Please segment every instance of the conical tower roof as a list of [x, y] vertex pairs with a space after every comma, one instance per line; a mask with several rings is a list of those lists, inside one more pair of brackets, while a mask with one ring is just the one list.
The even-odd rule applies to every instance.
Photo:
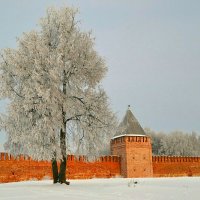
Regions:
[[119, 128], [119, 129], [115, 135], [114, 138], [119, 137], [125, 135], [145, 135], [145, 133], [143, 129], [139, 123], [138, 121], [133, 114], [130, 109], [130, 106], [129, 106], [124, 117], [122, 122], [120, 123]]

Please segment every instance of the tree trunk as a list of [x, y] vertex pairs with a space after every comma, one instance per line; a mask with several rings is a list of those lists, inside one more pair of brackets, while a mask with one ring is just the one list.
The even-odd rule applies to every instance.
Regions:
[[52, 168], [53, 178], [53, 182], [54, 184], [58, 182], [59, 181], [58, 172], [58, 168], [56, 159], [52, 159]]
[[[53, 154], [53, 157], [51, 161], [52, 169], [53, 178], [53, 182], [54, 184], [58, 182], [59, 182], [58, 171], [57, 159], [56, 150]], [[53, 137], [52, 139], [51, 137], [51, 141], [54, 145], [55, 143], [55, 137]]]
[[60, 166], [59, 178], [59, 182], [62, 183], [66, 183], [66, 132], [61, 129], [60, 134], [60, 143], [62, 158]]
[[64, 160], [61, 161], [60, 167], [59, 180], [60, 183], [66, 183], [66, 157], [62, 159]]
[[[61, 184], [64, 183], [68, 185], [69, 185], [69, 182], [66, 181], [66, 163], [67, 165], [66, 160], [66, 120], [65, 122], [66, 113], [63, 108], [62, 106], [62, 120], [63, 126], [61, 130], [60, 131], [60, 145], [62, 158], [60, 166], [59, 179], [59, 181]], [[65, 96], [67, 92], [66, 89], [66, 73], [64, 69], [63, 74], [63, 93]]]

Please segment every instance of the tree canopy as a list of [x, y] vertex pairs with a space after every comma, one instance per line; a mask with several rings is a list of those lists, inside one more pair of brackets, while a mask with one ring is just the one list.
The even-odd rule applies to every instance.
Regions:
[[200, 154], [200, 137], [197, 133], [193, 132], [192, 133], [188, 133], [181, 131], [175, 131], [168, 133], [160, 132], [156, 132], [148, 128], [145, 129], [146, 134], [150, 136], [152, 140], [152, 150], [154, 155], [158, 155], [177, 156], [199, 156]]
[[34, 159], [41, 160], [62, 159], [66, 153], [79, 153], [83, 154], [94, 155], [101, 150], [104, 144], [108, 144], [116, 124], [116, 118], [109, 106], [107, 95], [101, 86], [101, 81], [107, 70], [104, 60], [98, 54], [94, 48], [94, 40], [90, 32], [82, 32], [79, 27], [79, 23], [76, 18], [77, 10], [73, 8], [63, 7], [59, 9], [52, 7], [47, 9], [46, 17], [41, 18], [39, 25], [39, 30], [35, 30], [25, 33], [17, 40], [17, 48], [13, 49], [9, 48], [2, 50], [0, 64], [0, 98], [9, 98], [10, 101], [6, 115], [1, 116], [1, 128], [7, 132], [8, 136], [8, 140], [5, 146], [12, 154], [26, 153]]

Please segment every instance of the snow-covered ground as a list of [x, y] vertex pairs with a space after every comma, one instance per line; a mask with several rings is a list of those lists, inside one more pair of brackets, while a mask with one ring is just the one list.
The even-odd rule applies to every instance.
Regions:
[[192, 177], [190, 178], [161, 178], [135, 179], [133, 180], [139, 182], [134, 185], [132, 179], [117, 178], [111, 179], [101, 179], [79, 180], [71, 180], [71, 185], [69, 186], [57, 184], [53, 186], [52, 181], [47, 180], [43, 181], [31, 181], [14, 183], [0, 184], [0, 200], [53, 200], [57, 199], [62, 200], [106, 200], [174, 200], [200, 200], [200, 177]]

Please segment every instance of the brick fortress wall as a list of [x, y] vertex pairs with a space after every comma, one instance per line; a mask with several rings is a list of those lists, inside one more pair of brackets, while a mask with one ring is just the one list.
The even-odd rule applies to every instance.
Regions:
[[[27, 157], [21, 156], [15, 159], [11, 156], [6, 153], [0, 153], [0, 183], [12, 182], [28, 180], [35, 179], [41, 180], [47, 178], [52, 178], [51, 163], [46, 161], [34, 161]], [[67, 177], [70, 179], [87, 179], [96, 177], [97, 178], [106, 178], [115, 177], [120, 175], [120, 158], [117, 156], [103, 156], [93, 162], [88, 162], [87, 158], [83, 156], [76, 157], [72, 155], [67, 155]]]
[[[166, 156], [153, 156], [152, 159], [147, 159], [147, 155], [152, 155], [148, 152], [152, 149], [149, 147], [150, 139], [145, 137], [138, 138], [134, 137], [126, 137], [122, 138], [117, 138], [111, 142], [112, 152], [116, 154], [112, 156], [103, 156], [93, 162], [89, 162], [86, 157], [82, 156], [76, 157], [72, 155], [67, 155], [67, 177], [70, 179], [74, 179], [103, 178], [107, 178], [119, 176], [125, 177], [147, 177], [151, 176], [156, 177], [167, 177], [190, 176], [200, 176], [200, 157], [182, 157], [172, 156], [174, 157]], [[52, 178], [51, 163], [46, 161], [34, 161], [27, 157], [21, 156], [15, 159], [6, 153], [0, 153], [0, 183], [21, 181], [35, 179], [40, 180], [46, 178]], [[151, 175], [151, 171], [145, 171], [151, 169], [153, 165], [153, 175]], [[131, 176], [127, 174], [131, 172]]]
[[170, 177], [189, 176], [200, 176], [200, 157], [181, 157], [175, 156], [171, 157], [167, 156], [154, 156], [152, 157], [153, 169], [153, 173], [154, 177]]
[[[43, 161], [34, 161], [29, 158], [25, 158], [24, 156], [21, 156], [16, 159], [6, 153], [0, 153], [0, 183], [22, 181], [27, 180], [36, 179], [40, 180], [46, 178], [52, 178], [51, 167], [51, 163]], [[113, 177], [120, 176], [120, 160], [118, 156], [105, 156], [100, 158], [94, 162], [88, 162], [84, 155], [77, 158], [72, 155], [68, 155], [67, 170], [67, 177], [70, 179], [76, 179], [101, 178], [108, 178]], [[200, 176], [200, 157], [180, 157], [158, 156], [152, 156], [153, 174], [154, 177], [169, 177], [192, 176]]]

